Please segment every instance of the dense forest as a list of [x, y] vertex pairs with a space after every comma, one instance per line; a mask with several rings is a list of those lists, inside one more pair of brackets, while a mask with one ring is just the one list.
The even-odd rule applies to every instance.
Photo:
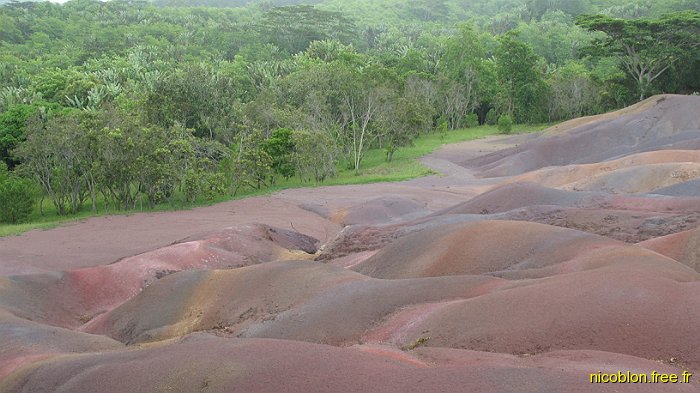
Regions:
[[297, 177], [307, 182], [321, 182], [335, 175], [339, 167], [360, 172], [367, 149], [384, 149], [388, 161], [395, 152], [421, 134], [489, 124], [553, 122], [617, 109], [656, 93], [696, 94], [700, 89], [700, 0], [325, 0], [311, 1], [197, 0], [115, 1], [75, 0], [63, 4], [12, 1], [0, 7], [0, 222], [18, 222], [26, 218], [38, 199], [51, 201], [58, 215], [72, 214], [84, 209], [133, 209], [141, 202], [151, 206], [176, 199], [194, 201], [270, 186], [281, 179]]

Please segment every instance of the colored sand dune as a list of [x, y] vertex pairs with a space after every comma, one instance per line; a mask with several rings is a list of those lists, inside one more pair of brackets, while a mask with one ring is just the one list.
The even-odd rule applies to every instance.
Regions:
[[[436, 392], [697, 392], [700, 387], [700, 191], [700, 97], [658, 96], [618, 112], [566, 122], [536, 135], [493, 138], [451, 145], [423, 159], [425, 163], [443, 174], [399, 183], [299, 189], [187, 211], [91, 219], [65, 227], [0, 240], [0, 392]], [[626, 372], [651, 375], [652, 371], [681, 375], [685, 370], [695, 374], [687, 384], [591, 384], [590, 374]]]

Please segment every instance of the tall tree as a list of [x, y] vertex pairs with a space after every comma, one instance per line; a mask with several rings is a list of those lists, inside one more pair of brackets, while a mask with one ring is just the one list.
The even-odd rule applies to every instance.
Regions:
[[335, 39], [345, 43], [349, 43], [355, 40], [358, 36], [354, 23], [338, 12], [320, 10], [310, 5], [295, 5], [289, 6], [272, 8], [264, 14], [257, 27], [262, 35], [268, 39], [274, 44], [291, 54], [295, 54], [306, 50], [311, 42], [329, 39]]
[[501, 37], [495, 54], [496, 64], [496, 70], [499, 86], [498, 110], [503, 114], [512, 114], [516, 122], [531, 122], [542, 121], [544, 117], [544, 105], [546, 94], [546, 85], [544, 81], [543, 64], [542, 58], [535, 54], [531, 46], [516, 39], [515, 35], [510, 33]]
[[606, 37], [594, 41], [588, 52], [596, 56], [613, 56], [617, 58], [625, 71], [634, 81], [637, 87], [640, 100], [644, 99], [652, 87], [653, 82], [667, 71], [676, 63], [692, 54], [700, 45], [700, 13], [695, 11], [686, 11], [666, 15], [656, 19], [621, 19], [602, 15], [582, 16], [577, 19], [577, 23], [591, 31], [600, 31], [606, 33]]
[[440, 64], [440, 72], [447, 79], [443, 90], [442, 115], [452, 129], [461, 127], [467, 114], [474, 111], [484, 104], [488, 106], [489, 102], [493, 97], [489, 94], [491, 87], [489, 83], [485, 48], [481, 42], [481, 38], [469, 25], [462, 25], [458, 34], [448, 39]]

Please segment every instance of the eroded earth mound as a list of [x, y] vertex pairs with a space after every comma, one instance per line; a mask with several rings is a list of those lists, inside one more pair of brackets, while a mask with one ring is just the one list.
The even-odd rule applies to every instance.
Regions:
[[[93, 219], [60, 228], [0, 240], [0, 392], [472, 392], [697, 392], [700, 388], [700, 207], [700, 97], [657, 96], [621, 111], [564, 123], [537, 134], [486, 139], [451, 145], [425, 158], [424, 163], [443, 175], [390, 184], [301, 189], [184, 212], [141, 214], [109, 220]], [[590, 374], [615, 373], [694, 373], [687, 384], [592, 384]]]

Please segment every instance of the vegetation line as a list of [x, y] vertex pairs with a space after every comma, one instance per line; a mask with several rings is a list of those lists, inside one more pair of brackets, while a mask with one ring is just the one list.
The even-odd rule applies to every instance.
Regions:
[[415, 0], [319, 0], [310, 5], [304, 0], [273, 1], [231, 0], [72, 0], [62, 3], [0, 1], [0, 223], [26, 225], [0, 227], [0, 235], [99, 214], [176, 209], [293, 187], [401, 180], [429, 173], [415, 158], [464, 131], [477, 135], [510, 131], [514, 124], [554, 122], [620, 109], [654, 93], [690, 94], [700, 91], [700, 8], [688, 1], [588, 0], [555, 1], [545, 0]]
[[[111, 215], [126, 215], [144, 212], [156, 212], [180, 210], [211, 205], [227, 201], [270, 194], [288, 189], [311, 187], [378, 183], [383, 182], [397, 182], [429, 175], [435, 173], [418, 161], [423, 157], [445, 145], [500, 134], [496, 126], [481, 126], [474, 128], [454, 130], [442, 135], [436, 133], [420, 136], [413, 145], [397, 151], [392, 162], [385, 162], [385, 150], [375, 149], [368, 151], [364, 160], [365, 166], [360, 174], [356, 175], [353, 169], [338, 168], [338, 175], [322, 183], [310, 182], [302, 182], [297, 179], [283, 179], [276, 184], [259, 190], [247, 189], [233, 197], [219, 197], [213, 200], [201, 198], [192, 203], [162, 203], [152, 207], [144, 206], [140, 208], [123, 211], [106, 212], [104, 201], [99, 201], [98, 212], [91, 212], [88, 205], [79, 213], [68, 216], [57, 215], [54, 208], [48, 201], [44, 201], [43, 215], [36, 209], [27, 223], [17, 224], [0, 224], [0, 237], [18, 235], [35, 229], [50, 229], [62, 224], [79, 221], [87, 218]], [[514, 133], [536, 132], [547, 128], [551, 124], [521, 125], [514, 127]]]

